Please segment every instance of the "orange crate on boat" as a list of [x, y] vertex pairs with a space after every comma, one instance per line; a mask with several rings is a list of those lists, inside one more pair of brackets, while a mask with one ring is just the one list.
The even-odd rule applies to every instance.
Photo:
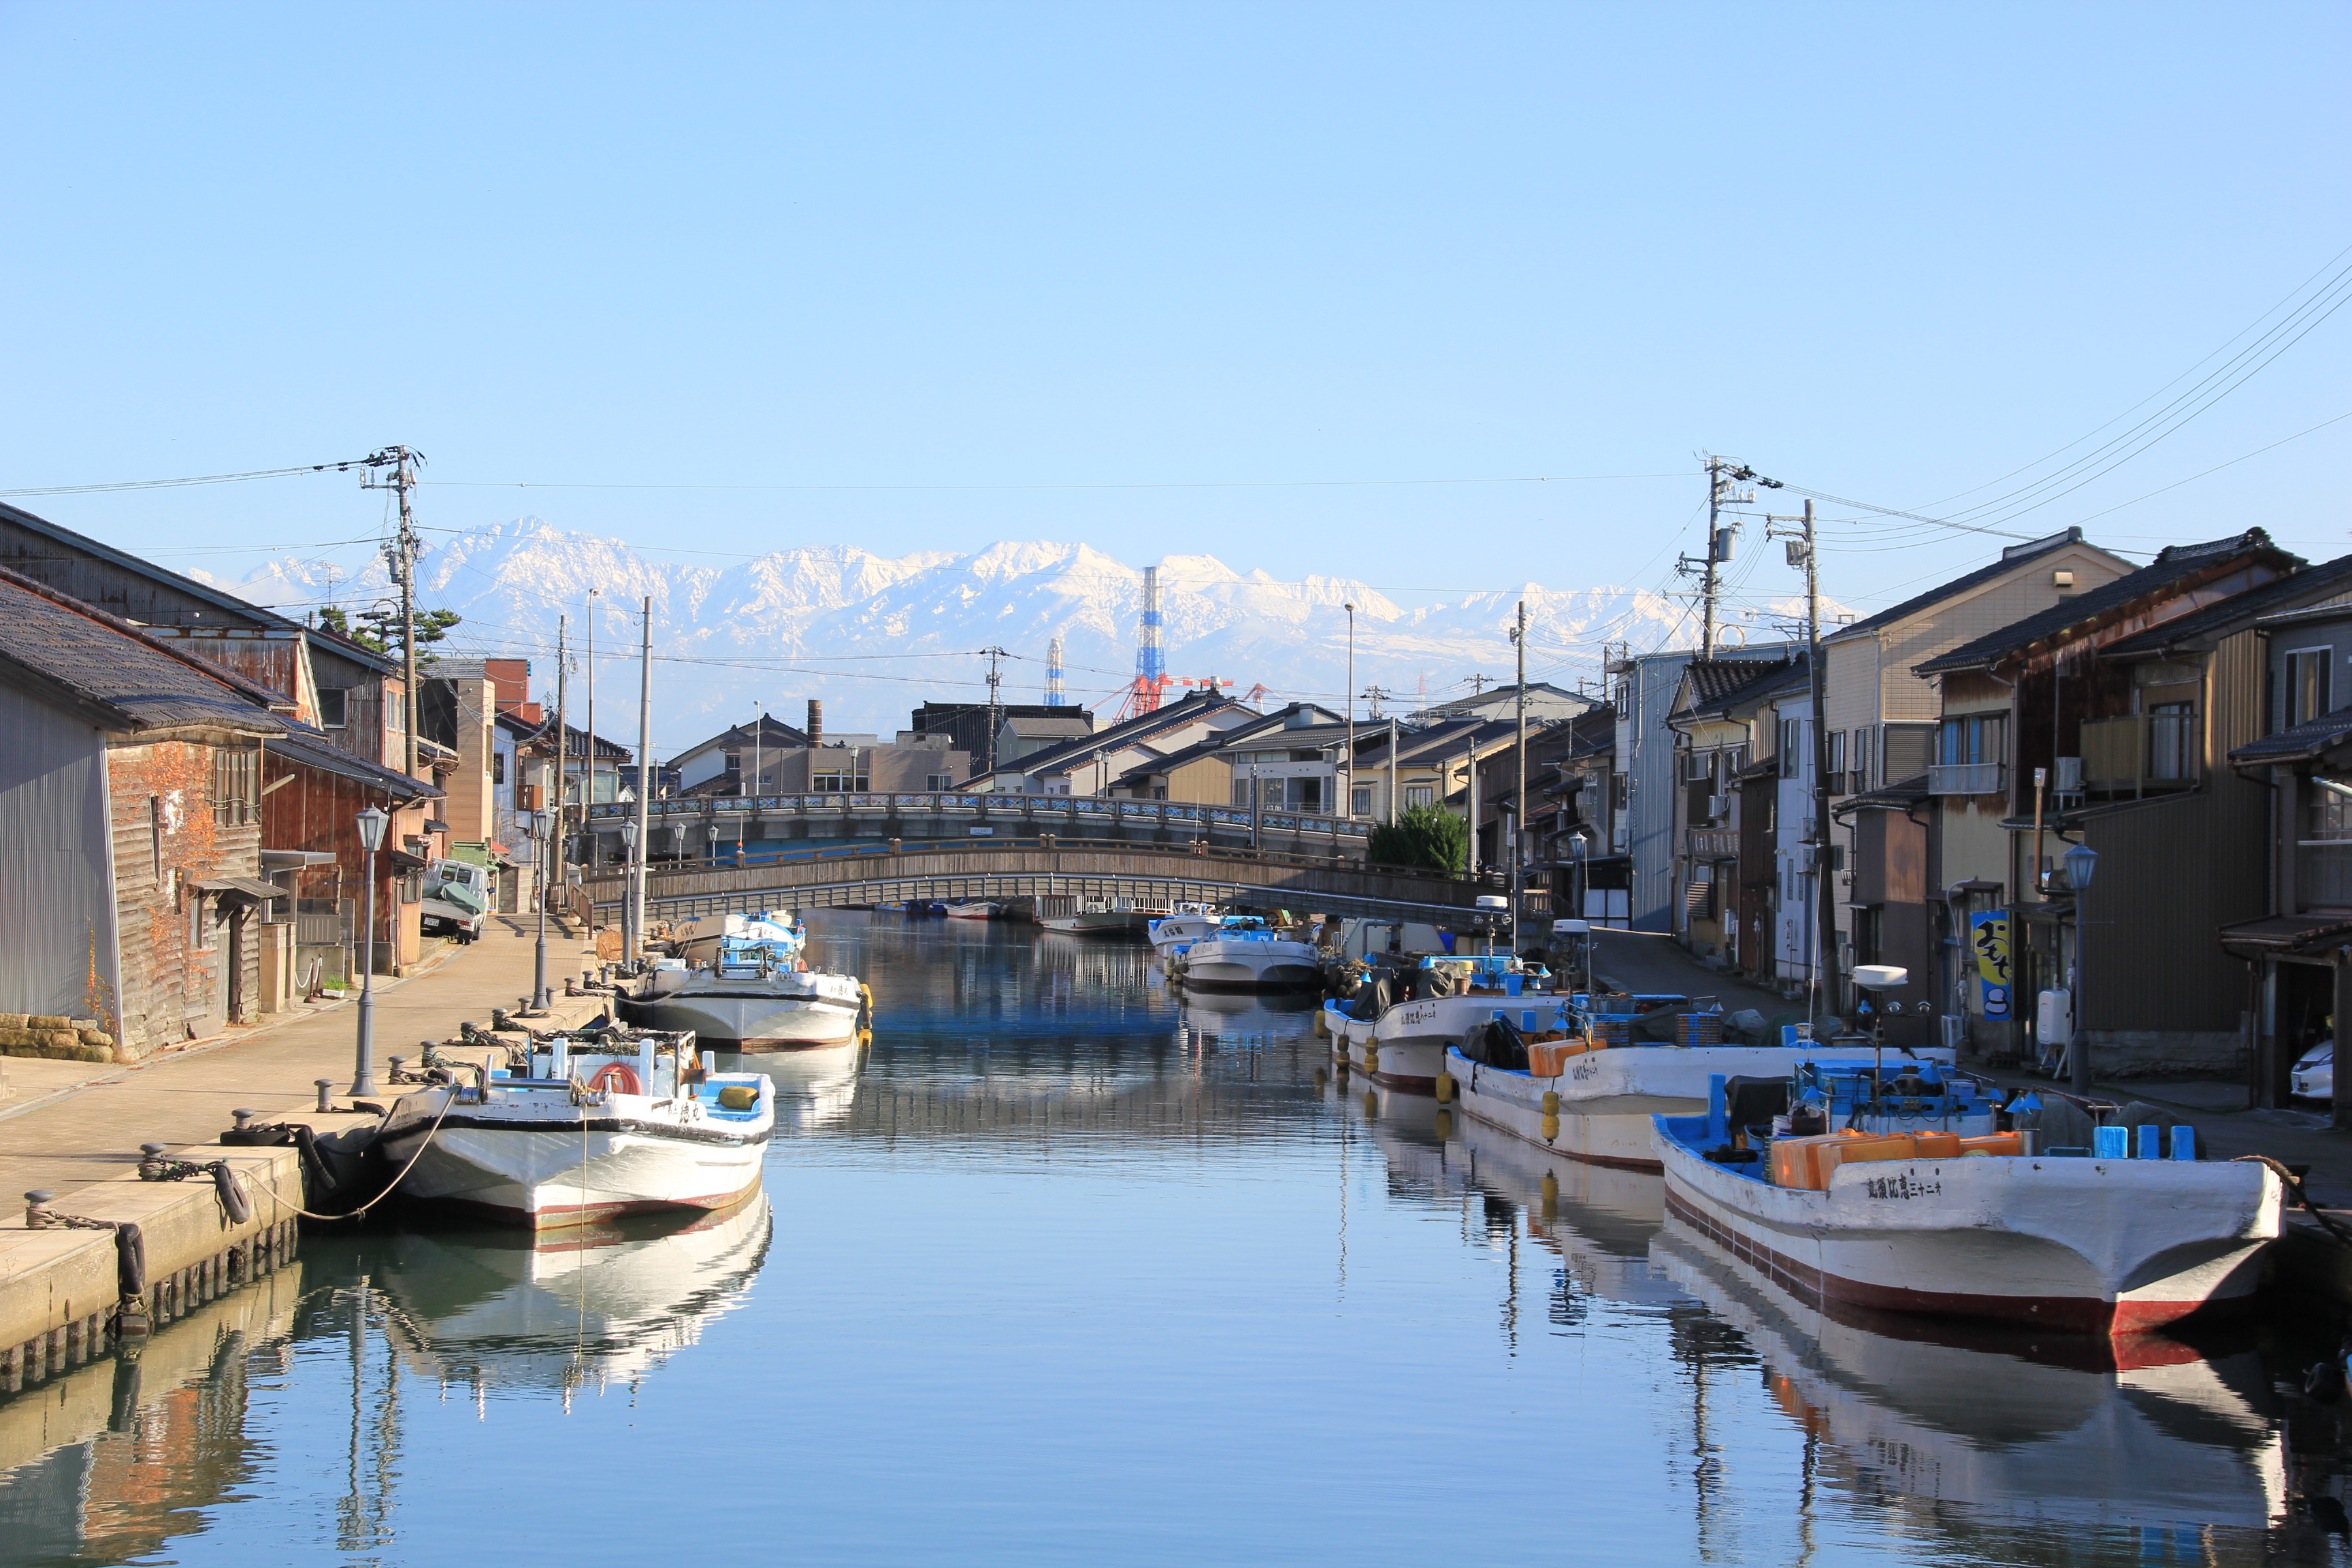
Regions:
[[1960, 1155], [2021, 1156], [2024, 1152], [2022, 1137], [2018, 1132], [2013, 1132], [1963, 1138], [1960, 1142]]
[[1851, 1141], [1854, 1135], [1846, 1131], [1775, 1138], [1769, 1150], [1772, 1181], [1779, 1186], [1818, 1190], [1824, 1184], [1823, 1174], [1827, 1168], [1819, 1163], [1824, 1146], [1842, 1141]]
[[1583, 1053], [1588, 1047], [1580, 1039], [1553, 1042], [1531, 1042], [1528, 1044], [1528, 1069], [1532, 1076], [1548, 1078], [1558, 1077], [1562, 1072], [1569, 1058]]
[[1963, 1152], [1963, 1141], [1958, 1134], [1948, 1132], [1922, 1132], [1914, 1134], [1916, 1156], [1923, 1158], [1950, 1158], [1959, 1156]]

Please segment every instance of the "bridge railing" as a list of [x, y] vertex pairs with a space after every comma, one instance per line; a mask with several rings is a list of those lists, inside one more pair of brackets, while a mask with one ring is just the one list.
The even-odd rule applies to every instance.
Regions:
[[[1318, 815], [1214, 806], [1191, 803], [1129, 800], [1089, 796], [956, 792], [820, 793], [671, 799], [653, 802], [648, 813], [656, 818], [686, 817], [722, 821], [748, 815], [871, 818], [915, 815], [1015, 820], [1024, 824], [1082, 823], [1145, 824], [1159, 826], [1249, 830], [1254, 825], [1262, 832], [1318, 834], [1352, 839], [1368, 839], [1375, 825], [1367, 820]], [[590, 825], [622, 821], [634, 814], [634, 805], [606, 802], [587, 808]]]

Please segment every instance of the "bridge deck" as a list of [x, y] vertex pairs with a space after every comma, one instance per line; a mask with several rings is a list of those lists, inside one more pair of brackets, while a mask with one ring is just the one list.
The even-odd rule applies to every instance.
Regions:
[[[762, 865], [653, 868], [646, 889], [647, 914], [670, 920], [782, 907], [835, 908], [919, 900], [996, 900], [1055, 894], [1135, 900], [1159, 905], [1198, 901], [1258, 910], [1284, 910], [1417, 921], [1464, 932], [1495, 928], [1502, 911], [1477, 907], [1476, 899], [1495, 889], [1482, 882], [1361, 866], [1356, 861], [1144, 844], [1045, 842], [890, 843], [772, 858]], [[624, 889], [621, 873], [608, 868], [583, 877], [583, 889], [599, 908], [618, 908]]]

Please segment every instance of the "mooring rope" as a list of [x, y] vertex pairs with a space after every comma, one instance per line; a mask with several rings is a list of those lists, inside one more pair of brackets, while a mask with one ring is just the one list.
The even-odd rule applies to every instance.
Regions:
[[2232, 1163], [2249, 1162], [2264, 1163], [2276, 1174], [2290, 1193], [2322, 1227], [2339, 1241], [2352, 1246], [2352, 1231], [2330, 1217], [2312, 1200], [2303, 1181], [2285, 1165], [2272, 1156], [2258, 1153], [2234, 1157]]

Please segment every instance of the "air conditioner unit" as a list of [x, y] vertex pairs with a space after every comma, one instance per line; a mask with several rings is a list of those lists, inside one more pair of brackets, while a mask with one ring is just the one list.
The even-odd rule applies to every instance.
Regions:
[[2083, 759], [2075, 756], [2062, 756], [2054, 759], [2053, 785], [2055, 793], [2062, 795], [2075, 795], [2083, 793]]
[[1713, 795], [1708, 797], [1707, 813], [1711, 820], [1719, 821], [1729, 815], [1728, 796], [1721, 795]]
[[1954, 1015], [1943, 1015], [1939, 1018], [1941, 1042], [1945, 1048], [1958, 1052], [1965, 1043], [1966, 1030], [1966, 1017]]
[[2053, 988], [2041, 991], [2037, 996], [2036, 1038], [2046, 1045], [2062, 1045], [2070, 1041], [2073, 1034], [2072, 996], [2066, 990]]

